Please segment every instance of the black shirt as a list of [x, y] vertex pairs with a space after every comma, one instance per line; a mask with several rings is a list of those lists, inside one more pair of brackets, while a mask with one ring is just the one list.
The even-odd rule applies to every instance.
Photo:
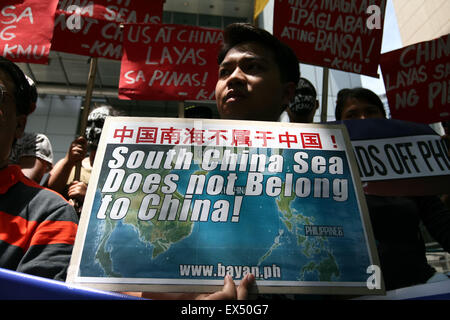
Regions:
[[421, 220], [433, 238], [440, 243], [444, 250], [450, 251], [450, 211], [444, 205], [437, 196], [417, 197], [385, 197], [366, 195], [367, 203], [380, 259], [381, 268], [387, 290], [389, 290], [424, 283], [437, 271], [427, 263], [425, 247], [419, 226]]

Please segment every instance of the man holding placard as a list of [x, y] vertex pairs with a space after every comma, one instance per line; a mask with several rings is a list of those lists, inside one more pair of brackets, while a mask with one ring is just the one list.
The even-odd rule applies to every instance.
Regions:
[[[450, 251], [450, 213], [437, 196], [379, 196], [366, 189], [366, 199], [368, 206], [381, 263], [381, 268], [386, 284], [386, 288], [391, 290], [423, 283], [448, 280], [447, 276], [438, 272], [427, 263], [424, 243], [420, 230], [420, 224], [423, 223], [434, 239], [441, 244], [444, 250]], [[376, 94], [366, 88], [355, 88], [351, 89], [342, 89], [338, 94], [335, 116], [337, 120], [385, 119], [386, 115], [382, 102]]]
[[[110, 117], [105, 122], [81, 217], [80, 232], [75, 245], [68, 281], [110, 290], [152, 292], [211, 292], [220, 290], [225, 276], [233, 276], [246, 289], [249, 275], [254, 274], [259, 293], [356, 294], [383, 293], [382, 278], [377, 273], [369, 275], [378, 261], [361, 185], [356, 179], [357, 170], [348, 136], [343, 125], [282, 124], [276, 121], [293, 97], [299, 78], [299, 65], [294, 53], [268, 32], [248, 24], [231, 24], [224, 31], [225, 46], [218, 56], [219, 78], [216, 84], [216, 100], [220, 117], [234, 121], [154, 118]], [[128, 241], [115, 241], [126, 236]]]

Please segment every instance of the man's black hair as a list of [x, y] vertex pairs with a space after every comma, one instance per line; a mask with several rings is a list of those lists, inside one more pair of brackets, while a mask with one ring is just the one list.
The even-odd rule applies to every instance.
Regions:
[[12, 79], [15, 85], [15, 90], [14, 95], [16, 103], [16, 110], [17, 114], [23, 115], [27, 115], [34, 111], [36, 104], [37, 96], [37, 92], [34, 91], [25, 75], [22, 71], [16, 64], [9, 60], [1, 56], [0, 57], [0, 69], [7, 73]]
[[196, 118], [211, 119], [213, 118], [211, 109], [209, 107], [205, 106], [189, 106], [184, 108], [184, 114], [185, 118]]
[[362, 87], [358, 87], [350, 89], [349, 88], [343, 89], [338, 92], [335, 112], [335, 116], [336, 120], [341, 120], [342, 114], [343, 109], [347, 100], [352, 98], [369, 103], [379, 108], [385, 118], [386, 118], [386, 114], [383, 103], [377, 94], [370, 90]]
[[275, 61], [279, 68], [282, 80], [281, 81], [298, 83], [300, 77], [299, 64], [298, 60], [293, 50], [274, 36], [265, 30], [258, 28], [253, 25], [246, 23], [234, 23], [227, 26], [224, 31], [224, 43], [222, 48], [218, 55], [218, 64], [221, 64], [229, 50], [238, 44], [250, 42], [257, 42], [273, 52], [275, 59]]
[[317, 93], [315, 88], [313, 85], [308, 79], [301, 77], [299, 81], [297, 86], [296, 93], [304, 95], [311, 96], [315, 98], [317, 98]]

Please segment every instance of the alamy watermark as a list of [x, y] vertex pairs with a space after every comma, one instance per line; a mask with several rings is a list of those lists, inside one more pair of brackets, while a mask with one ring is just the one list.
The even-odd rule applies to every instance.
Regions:
[[381, 270], [379, 266], [375, 265], [371, 265], [367, 268], [366, 273], [370, 274], [370, 275], [366, 282], [367, 288], [370, 290], [377, 289], [381, 289]]
[[371, 5], [367, 7], [366, 13], [371, 15], [366, 19], [366, 25], [369, 30], [377, 29], [381, 29], [381, 20], [382, 16], [381, 13], [381, 9], [379, 6], [375, 5]]
[[69, 30], [73, 31], [77, 30], [77, 31], [81, 30], [82, 26], [81, 24], [82, 22], [81, 18], [82, 10], [79, 6], [75, 5], [71, 5], [66, 9], [68, 13], [73, 13], [67, 18], [66, 25]]

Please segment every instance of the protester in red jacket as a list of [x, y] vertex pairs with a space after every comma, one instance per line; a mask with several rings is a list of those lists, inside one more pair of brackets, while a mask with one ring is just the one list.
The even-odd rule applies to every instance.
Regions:
[[34, 107], [32, 102], [30, 86], [23, 73], [15, 64], [4, 58], [0, 57], [0, 201], [0, 267], [44, 277], [60, 280], [65, 280], [77, 229], [78, 218], [72, 206], [59, 195], [42, 187], [24, 176], [19, 166], [8, 165], [9, 157], [13, 144], [23, 133], [26, 123], [27, 115], [33, 111]]

